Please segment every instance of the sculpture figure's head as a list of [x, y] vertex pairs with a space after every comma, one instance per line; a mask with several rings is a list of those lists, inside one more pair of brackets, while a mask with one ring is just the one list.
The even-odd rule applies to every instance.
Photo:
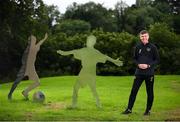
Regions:
[[94, 47], [94, 46], [96, 42], [96, 37], [93, 35], [91, 35], [87, 37], [87, 39], [86, 46], [89, 47]]

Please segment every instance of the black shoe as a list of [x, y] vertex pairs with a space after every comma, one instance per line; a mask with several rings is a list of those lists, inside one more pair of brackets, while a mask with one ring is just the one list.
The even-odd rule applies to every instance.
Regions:
[[121, 113], [123, 114], [131, 114], [133, 112], [129, 109], [127, 109], [123, 112]]
[[146, 116], [150, 115], [150, 110], [146, 111], [144, 113], [145, 117]]

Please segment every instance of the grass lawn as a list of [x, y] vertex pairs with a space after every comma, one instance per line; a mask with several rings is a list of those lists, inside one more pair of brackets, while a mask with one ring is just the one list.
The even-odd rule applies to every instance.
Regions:
[[[97, 76], [97, 91], [100, 97], [103, 109], [97, 109], [95, 104], [95, 100], [92, 95], [89, 87], [81, 88], [79, 92], [78, 105], [78, 109], [68, 109], [68, 106], [70, 106], [71, 102], [72, 91], [73, 85], [77, 77], [75, 76], [64, 76], [58, 77], [42, 78], [40, 87], [37, 88], [31, 92], [29, 96], [30, 100], [26, 102], [21, 94], [23, 89], [29, 85], [33, 81], [22, 81], [19, 85], [15, 91], [13, 95], [13, 100], [9, 101], [7, 99], [7, 95], [12, 84], [13, 83], [4, 84], [0, 84], [0, 120], [50, 120], [48, 121], [59, 120], [65, 121], [74, 120], [82, 120], [86, 121], [90, 120], [95, 121], [95, 120], [100, 121], [100, 120], [107, 121], [116, 120], [114, 121], [122, 120], [126, 121], [131, 120], [180, 120], [180, 76], [177, 75], [155, 76], [155, 96], [152, 111], [150, 116], [143, 116], [144, 111], [146, 106], [146, 94], [145, 83], [143, 82], [138, 94], [134, 106], [132, 115], [122, 115], [121, 112], [125, 110], [128, 100], [133, 81], [134, 76], [124, 76], [120, 77], [110, 76]], [[40, 90], [44, 92], [47, 100], [43, 103], [37, 103], [32, 101], [32, 96], [34, 92]]]

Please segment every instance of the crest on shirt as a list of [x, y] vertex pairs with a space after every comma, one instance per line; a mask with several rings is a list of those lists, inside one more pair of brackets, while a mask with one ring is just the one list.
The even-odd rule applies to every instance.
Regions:
[[146, 49], [148, 52], [152, 50], [150, 49], [152, 48], [148, 47]]
[[141, 49], [139, 49], [139, 55], [141, 53]]

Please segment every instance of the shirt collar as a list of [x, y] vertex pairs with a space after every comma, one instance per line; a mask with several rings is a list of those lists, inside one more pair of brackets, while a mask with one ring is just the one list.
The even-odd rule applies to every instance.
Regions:
[[144, 43], [140, 42], [142, 46], [148, 46], [150, 43], [149, 42], [144, 45]]

